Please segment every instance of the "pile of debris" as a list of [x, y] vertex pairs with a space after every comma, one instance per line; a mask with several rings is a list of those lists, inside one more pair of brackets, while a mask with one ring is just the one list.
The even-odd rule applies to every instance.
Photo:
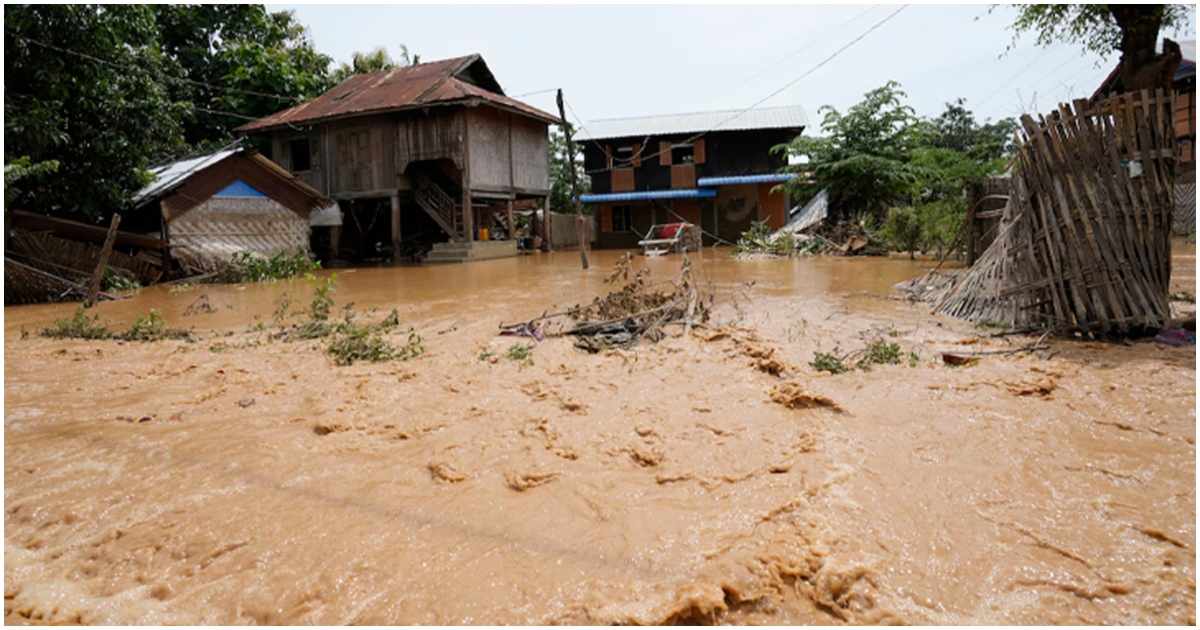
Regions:
[[501, 325], [501, 334], [537, 338], [569, 335], [577, 338], [575, 346], [593, 353], [612, 348], [630, 349], [644, 339], [654, 342], [665, 337], [664, 327], [671, 325], [683, 326], [685, 333], [690, 333], [692, 327], [708, 321], [714, 301], [714, 292], [710, 283], [697, 283], [689, 260], [684, 260], [679, 274], [662, 282], [650, 283], [646, 280], [650, 273], [647, 268], [633, 272], [632, 254], [627, 254], [615, 263], [612, 275], [604, 281], [608, 284], [624, 283], [621, 287], [602, 298], [598, 297], [587, 305], [577, 305], [558, 313], [544, 315], [516, 325]]

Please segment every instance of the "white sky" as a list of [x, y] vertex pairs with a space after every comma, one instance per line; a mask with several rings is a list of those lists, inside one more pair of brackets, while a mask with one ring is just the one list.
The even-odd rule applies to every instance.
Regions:
[[[348, 61], [353, 53], [383, 46], [396, 58], [401, 42], [426, 62], [479, 52], [508, 95], [555, 114], [554, 93], [528, 94], [562, 87], [573, 122], [619, 117], [747, 108], [792, 82], [895, 12], [902, 5], [492, 5], [268, 5], [269, 10], [294, 9], [298, 20], [309, 27], [317, 49], [339, 61]], [[891, 80], [898, 81], [919, 116], [937, 116], [948, 102], [963, 96], [978, 121], [1047, 111], [1063, 100], [1089, 96], [1118, 61], [1119, 52], [1104, 62], [1073, 44], [1038, 47], [1028, 34], [1009, 53], [1013, 10], [1004, 6], [989, 14], [987, 5], [910, 5], [821, 67], [760, 106], [802, 105], [808, 113], [812, 132], [818, 132], [821, 106], [831, 105], [844, 112], [867, 92]], [[1195, 19], [1186, 33], [1163, 33], [1178, 39], [1194, 39]]]

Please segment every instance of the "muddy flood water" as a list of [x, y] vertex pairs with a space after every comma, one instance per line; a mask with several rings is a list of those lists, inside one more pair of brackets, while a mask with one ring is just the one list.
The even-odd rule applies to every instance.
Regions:
[[[397, 308], [403, 325], [415, 327], [426, 353], [416, 360], [336, 366], [318, 342], [278, 342], [262, 331], [284, 294], [301, 306], [313, 296], [305, 280], [233, 286], [156, 287], [92, 310], [117, 329], [157, 308], [170, 325], [194, 328], [199, 341], [122, 342], [46, 339], [35, 331], [73, 312], [75, 304], [5, 308], [4, 552], [5, 623], [166, 624], [594, 624], [627, 623], [1194, 624], [1196, 616], [1196, 350], [1142, 342], [1112, 344], [1046, 339], [1047, 351], [1004, 353], [1037, 342], [931, 315], [927, 305], [905, 303], [891, 286], [928, 270], [930, 262], [889, 259], [731, 260], [719, 249], [692, 259], [697, 271], [717, 289], [717, 307], [708, 326], [630, 351], [583, 352], [564, 337], [537, 343], [529, 361], [504, 358], [516, 339], [496, 336], [497, 328], [600, 296], [618, 252], [592, 252], [591, 270], [581, 271], [577, 251], [450, 266], [336, 269], [336, 305], [351, 301], [365, 319]], [[809, 367], [815, 352], [859, 350], [873, 334], [916, 354], [916, 364], [884, 365], [832, 376]], [[1175, 289], [1195, 293], [1195, 246], [1180, 246], [1175, 257]], [[663, 280], [680, 271], [679, 256], [634, 260]], [[941, 353], [985, 353], [974, 366], [946, 367]]]

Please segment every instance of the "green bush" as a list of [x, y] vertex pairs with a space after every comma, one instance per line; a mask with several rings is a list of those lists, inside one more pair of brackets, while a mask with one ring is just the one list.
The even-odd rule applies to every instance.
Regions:
[[84, 306], [79, 306], [70, 318], [66, 318], [56, 321], [53, 326], [42, 328], [38, 333], [45, 337], [64, 339], [87, 339], [92, 340], [112, 338], [116, 336], [107, 326], [100, 324], [98, 315], [91, 317], [86, 316]]
[[310, 260], [303, 252], [285, 253], [278, 253], [267, 259], [248, 251], [239, 251], [234, 254], [221, 275], [223, 280], [230, 282], [250, 282], [279, 280], [291, 278], [320, 269], [320, 263]]
[[908, 251], [911, 259], [916, 251], [926, 252], [937, 251], [939, 254], [953, 246], [966, 215], [966, 202], [962, 199], [947, 198], [931, 202], [890, 209], [884, 221], [881, 235], [895, 251]]
[[156, 309], [151, 309], [148, 317], [138, 317], [128, 331], [121, 334], [120, 338], [129, 341], [156, 341], [166, 339], [192, 339], [189, 331], [178, 328], [172, 328], [167, 326], [160, 310]]

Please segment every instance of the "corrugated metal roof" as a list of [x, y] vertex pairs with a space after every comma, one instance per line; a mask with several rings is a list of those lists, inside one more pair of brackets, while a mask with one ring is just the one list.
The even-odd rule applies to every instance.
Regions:
[[[357, 75], [349, 78], [315, 99], [253, 122], [238, 127], [236, 131], [253, 132], [289, 125], [305, 125], [326, 119], [353, 116], [469, 101], [477, 98], [499, 108], [509, 109], [550, 124], [560, 124], [558, 117], [503, 95], [482, 58], [476, 54], [468, 56]], [[472, 84], [480, 80], [489, 84], [495, 91]]]
[[767, 183], [784, 182], [795, 177], [795, 173], [787, 173], [783, 174], [776, 173], [772, 174], [765, 174], [738, 176], [708, 177], [697, 178], [697, 185], [701, 187], [746, 184]]
[[157, 197], [161, 194], [175, 188], [193, 174], [240, 152], [241, 148], [233, 148], [206, 155], [188, 159], [164, 165], [151, 169], [151, 173], [155, 176], [154, 181], [135, 193], [132, 198], [135, 205], [141, 205], [144, 201]]
[[580, 196], [580, 202], [585, 204], [662, 199], [673, 199], [707, 197], [716, 197], [716, 191], [711, 189], [673, 189], [671, 190], [611, 193], [605, 194], [586, 194]]
[[308, 197], [313, 208], [336, 205], [334, 201], [262, 155], [257, 153], [247, 151], [241, 147], [235, 147], [210, 154], [187, 159], [153, 168], [151, 172], [156, 179], [131, 197], [136, 208], [154, 200], [166, 197], [185, 184], [192, 176], [218, 164], [235, 155], [242, 154], [248, 159], [262, 167], [283, 182]]
[[673, 134], [718, 131], [769, 129], [797, 129], [809, 126], [803, 107], [796, 106], [754, 109], [748, 111], [734, 110], [600, 120], [589, 122], [574, 135], [575, 140], [594, 140], [614, 138], [638, 138]]

